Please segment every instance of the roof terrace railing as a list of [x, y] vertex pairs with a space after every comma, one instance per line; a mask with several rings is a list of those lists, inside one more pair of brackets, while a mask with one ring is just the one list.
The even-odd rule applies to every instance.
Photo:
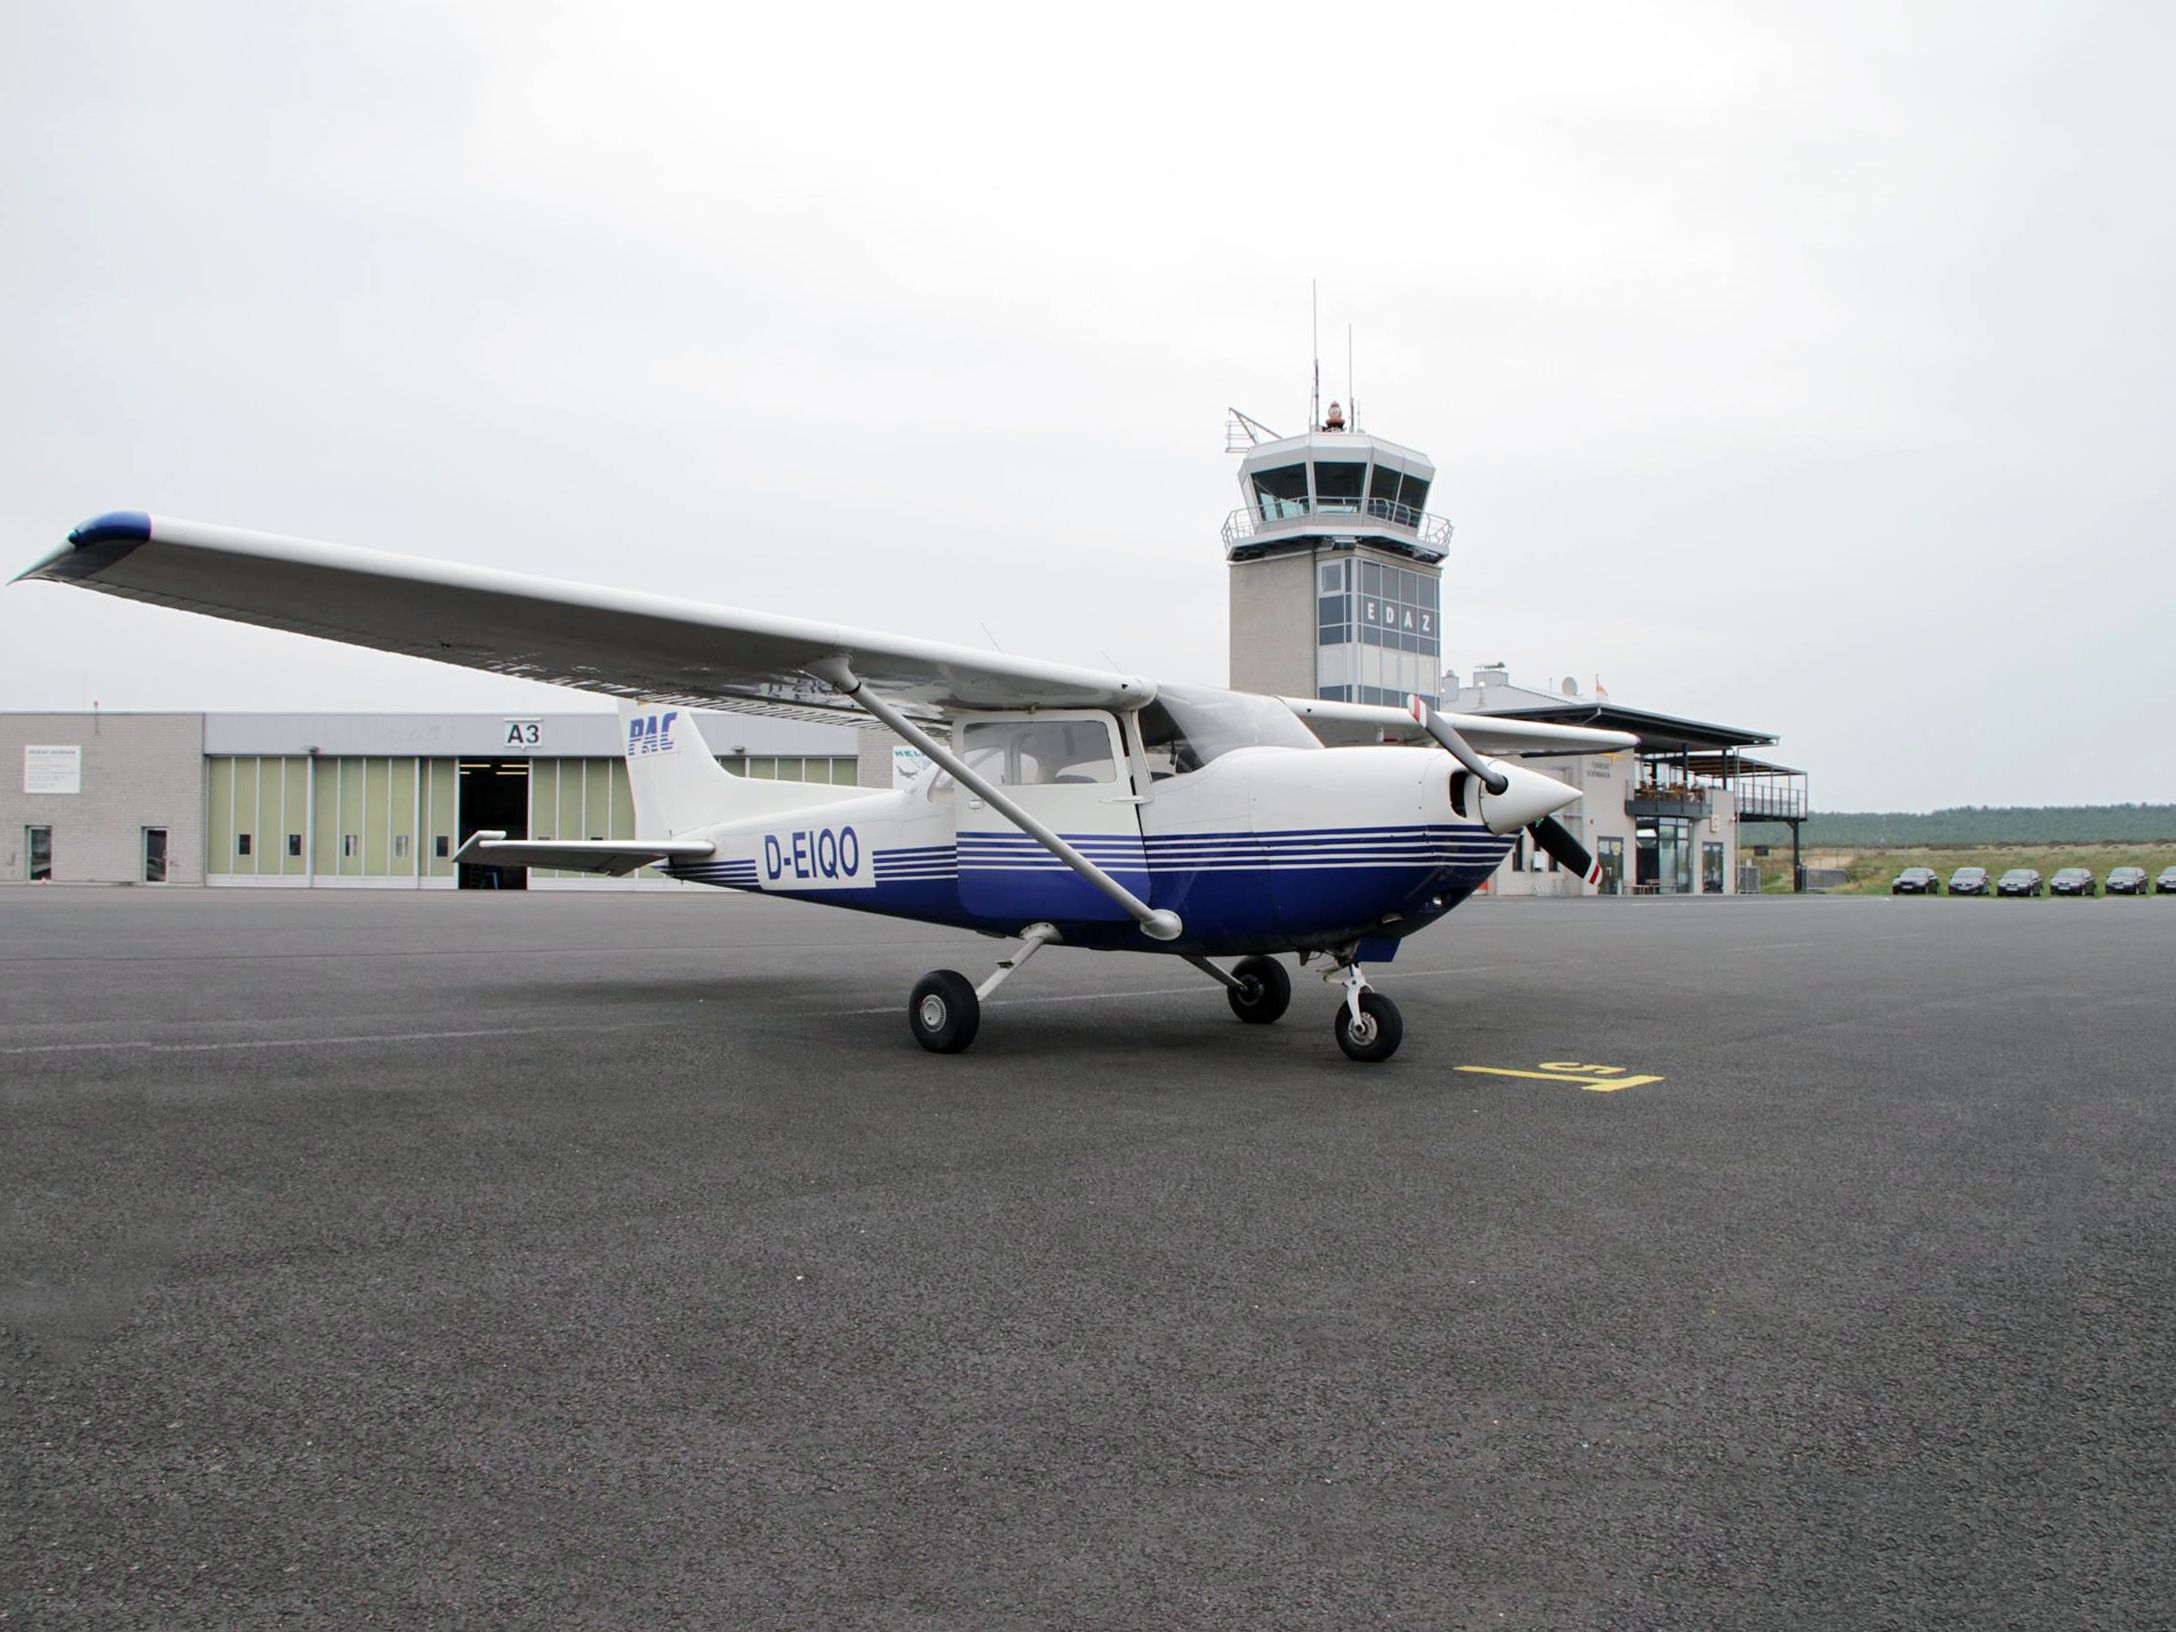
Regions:
[[1735, 789], [1736, 810], [1741, 819], [1803, 819], [1807, 814], [1806, 790], [1802, 777], [1793, 784], [1776, 785], [1765, 781], [1745, 781]]
[[1227, 552], [1260, 535], [1291, 530], [1283, 524], [1302, 520], [1341, 517], [1363, 518], [1412, 535], [1417, 545], [1440, 554], [1447, 553], [1453, 527], [1447, 519], [1383, 498], [1304, 498], [1292, 499], [1263, 498], [1259, 506], [1244, 506], [1232, 512], [1223, 527], [1222, 538]]

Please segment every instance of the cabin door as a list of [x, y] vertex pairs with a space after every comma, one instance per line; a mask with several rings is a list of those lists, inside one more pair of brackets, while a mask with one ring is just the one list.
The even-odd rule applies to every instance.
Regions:
[[[1136, 798], [1115, 718], [1103, 713], [1044, 710], [1032, 715], [959, 715], [954, 745], [969, 766], [1144, 900], [1150, 893]], [[955, 804], [960, 901], [968, 912], [1022, 927], [1037, 920], [1106, 922], [1125, 920], [1125, 911], [1030, 836], [965, 787], [949, 786]]]

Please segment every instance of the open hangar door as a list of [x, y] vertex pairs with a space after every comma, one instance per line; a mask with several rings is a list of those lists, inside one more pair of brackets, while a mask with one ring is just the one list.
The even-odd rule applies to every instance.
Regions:
[[[460, 760], [458, 766], [458, 844], [465, 844], [476, 831], [503, 832], [509, 839], [524, 840], [529, 837], [531, 766], [527, 759]], [[464, 864], [459, 867], [458, 887], [462, 889], [526, 889], [527, 868]]]

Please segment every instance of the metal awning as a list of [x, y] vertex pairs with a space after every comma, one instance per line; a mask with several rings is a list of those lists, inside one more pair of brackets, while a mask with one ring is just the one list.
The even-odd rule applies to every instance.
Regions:
[[1693, 774], [1713, 776], [1805, 776], [1805, 771], [1739, 753], [1703, 753], [1692, 755], [1685, 763]]
[[1570, 725], [1592, 726], [1629, 732], [1641, 739], [1637, 752], [1680, 754], [1774, 745], [1776, 735], [1615, 706], [1606, 702], [1583, 700], [1561, 706], [1491, 710], [1483, 708], [1477, 713], [1502, 713], [1505, 717]]

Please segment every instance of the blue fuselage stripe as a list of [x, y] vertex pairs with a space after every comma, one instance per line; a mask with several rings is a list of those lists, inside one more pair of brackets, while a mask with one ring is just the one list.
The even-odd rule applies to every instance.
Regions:
[[[1154, 835], [1064, 835], [1069, 843], [1153, 904], [1178, 911], [1188, 926], [1185, 947], [1219, 953], [1302, 944], [1329, 944], [1360, 935], [1401, 935], [1432, 921], [1484, 883], [1514, 841], [1475, 825], [1410, 826]], [[873, 850], [867, 883], [856, 888], [766, 890], [754, 859], [682, 863], [667, 869], [675, 878], [978, 929], [1016, 932], [1024, 914], [1062, 919], [1072, 944], [1133, 945], [1139, 934], [1097, 891], [1029, 836], [1015, 832], [967, 832], [952, 843]]]

